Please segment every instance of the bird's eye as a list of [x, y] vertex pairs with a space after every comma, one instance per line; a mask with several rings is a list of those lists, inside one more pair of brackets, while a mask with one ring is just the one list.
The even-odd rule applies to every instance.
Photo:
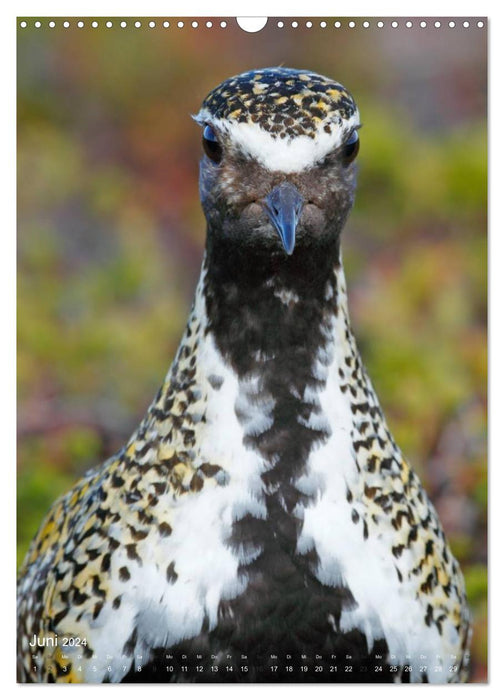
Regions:
[[342, 151], [342, 159], [344, 166], [348, 166], [356, 157], [359, 151], [359, 139], [358, 132], [354, 129], [346, 142], [343, 146]]
[[222, 157], [222, 148], [217, 138], [213, 129], [209, 125], [205, 125], [203, 133], [202, 141], [204, 150], [207, 155], [210, 159], [216, 163], [219, 163]]

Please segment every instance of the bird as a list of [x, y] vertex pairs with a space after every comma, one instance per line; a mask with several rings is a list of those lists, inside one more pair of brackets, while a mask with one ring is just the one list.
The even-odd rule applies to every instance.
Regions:
[[461, 568], [452, 554], [433, 504], [394, 440], [358, 350], [350, 322], [342, 254], [342, 233], [355, 198], [361, 122], [356, 101], [341, 83], [308, 70], [274, 67], [250, 70], [223, 81], [208, 94], [194, 118], [202, 132], [199, 189], [207, 230], [201, 273], [183, 336], [166, 378], [139, 425], [122, 449], [103, 464], [88, 471], [74, 487], [54, 503], [30, 546], [18, 578], [18, 675], [20, 682], [314, 682], [460, 682], [468, 679], [471, 620]]

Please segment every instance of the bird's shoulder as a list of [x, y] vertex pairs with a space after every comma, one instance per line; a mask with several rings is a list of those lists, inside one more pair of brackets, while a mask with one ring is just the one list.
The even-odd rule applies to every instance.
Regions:
[[[171, 538], [176, 515], [188, 500], [194, 500], [202, 490], [225, 484], [227, 478], [225, 469], [207, 460], [198, 447], [201, 430], [205, 428], [201, 412], [201, 393], [192, 380], [191, 353], [187, 352], [177, 360], [142, 422], [123, 448], [107, 461], [86, 473], [71, 490], [55, 501], [37, 532], [20, 571], [18, 593], [20, 636], [26, 640], [34, 634], [54, 635], [68, 629], [93, 636], [91, 629], [105, 619], [100, 613], [104, 607], [111, 609], [118, 606], [124, 589], [138, 578], [147, 564], [158, 569], [165, 584], [170, 583], [170, 563], [184, 542], [181, 534]], [[43, 654], [52, 658], [53, 650], [45, 648]]]

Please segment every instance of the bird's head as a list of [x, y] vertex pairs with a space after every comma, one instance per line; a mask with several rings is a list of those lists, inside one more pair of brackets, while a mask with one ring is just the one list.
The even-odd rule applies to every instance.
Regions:
[[355, 186], [355, 158], [359, 149], [359, 114], [352, 97], [342, 85], [323, 76], [307, 71], [280, 67], [250, 71], [224, 81], [208, 95], [195, 119], [201, 126], [204, 152], [200, 165], [200, 195], [208, 226], [209, 243], [223, 240], [246, 251], [263, 252], [284, 257], [321, 244], [337, 246], [340, 232], [353, 203]]

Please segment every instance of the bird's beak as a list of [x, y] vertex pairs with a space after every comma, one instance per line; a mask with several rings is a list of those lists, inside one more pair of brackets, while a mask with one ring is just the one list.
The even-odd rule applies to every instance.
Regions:
[[292, 255], [295, 245], [295, 238], [296, 228], [301, 212], [303, 204], [303, 199], [297, 188], [292, 184], [288, 182], [283, 182], [273, 188], [263, 201], [266, 210], [270, 219], [280, 236], [284, 249], [288, 255]]

